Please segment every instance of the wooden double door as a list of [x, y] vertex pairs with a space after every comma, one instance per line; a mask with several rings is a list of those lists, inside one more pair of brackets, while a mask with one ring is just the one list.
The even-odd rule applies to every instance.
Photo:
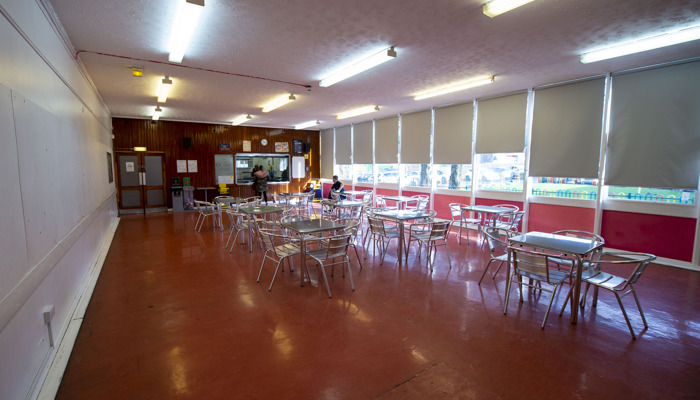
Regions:
[[117, 164], [117, 187], [119, 210], [120, 214], [155, 212], [167, 211], [167, 203], [165, 179], [165, 155], [161, 152], [115, 152]]

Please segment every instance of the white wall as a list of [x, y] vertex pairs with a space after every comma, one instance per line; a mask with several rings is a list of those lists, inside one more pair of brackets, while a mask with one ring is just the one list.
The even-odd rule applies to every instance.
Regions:
[[112, 153], [111, 117], [87, 77], [74, 59], [71, 46], [62, 41], [60, 31], [52, 23], [53, 15], [39, 1], [0, 0], [0, 145], [0, 321], [0, 397], [10, 399], [30, 397], [37, 377], [41, 377], [56, 350], [49, 348], [47, 328], [42, 317], [43, 308], [52, 304], [55, 309], [52, 325], [54, 340], [61, 340], [102, 246], [117, 219], [114, 185], [108, 182], [106, 152]]

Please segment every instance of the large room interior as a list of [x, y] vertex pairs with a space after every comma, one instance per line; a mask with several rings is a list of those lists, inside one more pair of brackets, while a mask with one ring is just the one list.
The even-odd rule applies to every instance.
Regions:
[[[700, 390], [695, 378], [700, 368], [700, 205], [696, 199], [700, 161], [700, 43], [696, 36], [672, 45], [673, 35], [688, 36], [700, 29], [700, 7], [692, 1], [533, 0], [500, 15], [487, 15], [487, 0], [386, 1], [170, 0], [164, 2], [48, 0], [0, 0], [0, 161], [1, 202], [0, 221], [0, 385], [4, 398], [295, 398], [350, 399], [495, 398], [695, 398]], [[184, 183], [196, 200], [213, 200], [219, 188], [244, 199], [258, 195], [246, 169], [245, 156], [280, 156], [275, 168], [291, 173], [267, 184], [270, 197], [317, 188], [322, 198], [329, 197], [333, 175], [339, 175], [347, 191], [367, 191], [376, 196], [424, 196], [436, 219], [452, 219], [450, 203], [487, 207], [507, 203], [521, 209], [520, 232], [581, 230], [603, 235], [605, 251], [644, 252], [657, 256], [636, 285], [646, 320], [639, 313], [632, 295], [623, 300], [631, 321], [629, 329], [614, 296], [602, 290], [595, 308], [591, 289], [584, 308], [564, 307], [571, 281], [553, 296], [551, 313], [540, 328], [551, 295], [538, 289], [507, 290], [506, 270], [484, 272], [491, 256], [481, 228], [451, 231], [431, 261], [412, 244], [404, 260], [395, 241], [389, 245], [383, 262], [376, 245], [365, 243], [367, 222], [364, 218], [346, 276], [336, 267], [327, 289], [321, 270], [308, 261], [309, 281], [300, 288], [306, 269], [298, 262], [277, 273], [273, 290], [268, 290], [274, 271], [268, 264], [258, 278], [264, 252], [260, 241], [236, 243], [227, 251], [228, 220], [222, 230], [209, 217], [198, 231], [198, 210], [183, 210], [176, 193]], [[172, 53], [169, 43], [178, 7], [186, 4], [202, 14], [182, 55]], [[515, 191], [488, 188], [486, 155], [519, 154], [507, 184], [519, 184]], [[592, 51], [656, 35], [667, 46], [592, 62]], [[590, 188], [589, 197], [548, 195], [538, 188], [566, 176]], [[327, 82], [330, 74], [374, 53], [387, 61], [337, 83]], [[616, 198], [614, 188], [630, 186], [639, 192]], [[645, 193], [644, 188], [664, 188], [665, 200]], [[456, 83], [471, 86], [423, 98]], [[329, 218], [317, 198], [312, 207], [317, 217]], [[560, 118], [577, 114], [577, 124], [559, 124]], [[369, 112], [345, 118], [340, 114], [361, 108]], [[161, 85], [170, 88], [167, 98], [157, 99]], [[456, 127], [446, 134], [447, 116]], [[139, 192], [126, 186], [133, 176]], [[289, 101], [275, 109], [272, 100]]]

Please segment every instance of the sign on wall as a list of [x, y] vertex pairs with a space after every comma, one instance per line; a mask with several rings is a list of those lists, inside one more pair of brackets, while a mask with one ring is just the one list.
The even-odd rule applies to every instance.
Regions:
[[275, 142], [275, 152], [289, 152], [289, 143], [287, 142]]
[[224, 143], [220, 143], [219, 146], [219, 151], [222, 152], [230, 152], [231, 150], [230, 144]]

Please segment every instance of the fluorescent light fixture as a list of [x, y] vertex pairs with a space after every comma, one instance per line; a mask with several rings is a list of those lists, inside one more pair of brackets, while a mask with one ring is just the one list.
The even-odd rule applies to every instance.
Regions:
[[204, 0], [184, 0], [179, 3], [178, 11], [170, 38], [169, 49], [169, 62], [181, 63], [204, 7]]
[[343, 119], [352, 117], [378, 111], [380, 110], [378, 105], [371, 105], [351, 110], [343, 113], [337, 114], [337, 119]]
[[294, 128], [298, 130], [300, 129], [304, 129], [315, 125], [320, 125], [320, 121], [316, 120], [311, 120], [313, 121], [308, 121], [301, 124], [295, 126]]
[[269, 112], [293, 101], [297, 98], [292, 94], [288, 95], [284, 95], [279, 97], [267, 104], [262, 107], [262, 112]]
[[165, 76], [161, 81], [160, 85], [159, 86], [157, 96], [158, 96], [157, 100], [160, 104], [166, 102], [167, 96], [168, 98], [169, 91], [172, 85], [172, 80], [167, 76]]
[[580, 62], [585, 64], [650, 50], [682, 43], [700, 39], [700, 25], [690, 27], [649, 36], [601, 49], [581, 54], [580, 58]]
[[396, 52], [393, 46], [381, 51], [335, 72], [319, 82], [319, 87], [328, 87], [336, 83], [355, 75], [388, 61], [396, 58]]
[[145, 147], [134, 147], [133, 150], [136, 151], [147, 151], [147, 148]]
[[155, 121], [159, 120], [162, 110], [160, 107], [161, 106], [156, 106], [156, 107], [152, 116], [152, 120]]
[[231, 125], [236, 126], [244, 123], [253, 118], [252, 117], [249, 113], [248, 115], [244, 115], [239, 117], [235, 119], [231, 122]]
[[499, 15], [521, 6], [534, 1], [535, 0], [493, 0], [483, 6], [483, 13], [488, 16], [492, 18]]
[[460, 82], [455, 84], [434, 89], [420, 93], [414, 96], [414, 100], [420, 100], [437, 96], [450, 93], [467, 89], [488, 84], [494, 82], [494, 77], [484, 77], [476, 79]]

